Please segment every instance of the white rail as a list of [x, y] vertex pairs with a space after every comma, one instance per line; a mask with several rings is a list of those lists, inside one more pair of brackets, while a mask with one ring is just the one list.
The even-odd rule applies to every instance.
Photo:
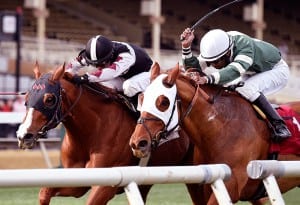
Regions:
[[224, 184], [223, 180], [228, 180], [231, 175], [231, 170], [226, 164], [216, 164], [214, 165], [180, 166], [150, 167], [129, 166], [127, 167], [101, 168], [83, 168], [61, 169], [28, 169], [6, 170], [0, 170], [0, 187], [27, 187], [38, 186], [57, 187], [61, 186], [65, 187], [98, 185], [109, 186], [125, 186], [125, 191], [131, 205], [144, 204], [141, 197], [137, 197], [137, 193], [140, 196], [137, 185], [146, 184], [154, 184], [158, 183], [162, 184], [169, 183], [190, 183], [211, 184], [219, 204], [226, 205], [232, 204], [231, 200]]
[[26, 113], [20, 112], [0, 112], [0, 124], [8, 124], [21, 123]]
[[276, 178], [283, 177], [300, 177], [300, 161], [288, 161], [266, 160], [255, 160], [249, 162], [247, 168], [247, 172], [249, 177], [253, 179], [263, 179], [263, 182], [269, 197], [269, 199], [272, 205], [284, 205], [285, 203], [282, 197], [280, 190], [276, 181]]

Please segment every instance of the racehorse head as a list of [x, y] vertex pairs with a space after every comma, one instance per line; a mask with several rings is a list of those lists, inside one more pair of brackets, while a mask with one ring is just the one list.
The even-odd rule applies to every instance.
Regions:
[[61, 105], [62, 99], [62, 89], [59, 80], [62, 76], [64, 74], [65, 66], [63, 65], [56, 69], [54, 73], [47, 73], [41, 76], [40, 68], [37, 62], [34, 68], [35, 77], [35, 81], [30, 90], [26, 93], [25, 103], [27, 110], [26, 115], [23, 121], [16, 132], [18, 140], [18, 144], [19, 148], [24, 149], [29, 149], [33, 148], [39, 138], [45, 135], [47, 131], [57, 126], [61, 122], [62, 116]]
[[156, 63], [152, 66], [151, 73], [151, 83], [145, 91], [143, 95], [141, 110], [141, 114], [134, 132], [131, 137], [130, 144], [131, 147], [135, 156], [140, 158], [147, 157], [150, 152], [152, 148], [156, 147], [161, 138], [166, 136], [170, 132], [178, 128], [179, 119], [178, 116], [177, 92], [176, 84], [175, 83], [176, 77], [180, 71], [177, 63], [176, 69], [172, 69], [170, 76], [165, 73], [160, 74], [160, 66]]

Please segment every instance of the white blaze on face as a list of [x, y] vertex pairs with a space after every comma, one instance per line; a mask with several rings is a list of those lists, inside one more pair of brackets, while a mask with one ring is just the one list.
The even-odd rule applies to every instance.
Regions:
[[28, 128], [30, 127], [32, 123], [33, 115], [34, 108], [29, 108], [24, 122], [20, 125], [16, 133], [18, 138], [23, 138], [27, 132]]
[[[162, 82], [163, 80], [167, 75], [165, 74], [161, 74], [148, 86], [144, 93], [144, 97], [143, 102], [141, 109], [141, 112], [145, 111], [157, 117], [163, 121], [166, 126], [168, 122], [171, 117], [173, 118], [168, 128], [169, 131], [171, 129], [178, 124], [178, 115], [177, 104], [175, 104], [175, 110], [172, 117], [172, 113], [173, 108], [176, 98], [177, 91], [176, 84], [175, 84], [170, 88], [165, 87]], [[155, 105], [156, 99], [162, 95], [163, 95], [168, 98], [170, 102], [170, 107], [169, 105], [168, 109], [163, 112], [159, 110], [158, 109]]]

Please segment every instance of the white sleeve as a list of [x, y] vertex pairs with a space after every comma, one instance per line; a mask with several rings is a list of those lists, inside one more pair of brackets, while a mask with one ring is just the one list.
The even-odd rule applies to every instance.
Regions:
[[129, 70], [129, 69], [135, 62], [135, 55], [132, 55], [132, 53], [127, 52], [125, 53], [121, 53], [118, 57], [116, 61], [112, 63], [109, 67], [101, 68], [98, 69], [92, 73], [90, 73], [88, 74], [90, 83], [91, 82], [98, 82], [107, 81], [115, 78], [118, 77]]

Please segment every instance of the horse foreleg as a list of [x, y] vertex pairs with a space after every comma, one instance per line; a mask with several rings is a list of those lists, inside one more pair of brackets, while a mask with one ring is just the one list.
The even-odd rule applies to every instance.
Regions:
[[199, 184], [186, 184], [186, 186], [188, 190], [190, 196], [193, 203], [193, 205], [200, 205], [205, 204], [203, 185]]
[[[122, 192], [121, 187], [104, 187], [96, 186], [92, 188], [90, 193], [86, 204], [89, 205], [102, 205], [106, 204], [118, 193]], [[146, 186], [139, 186], [139, 189], [144, 202], [146, 202], [146, 199], [152, 185], [148, 185]]]
[[264, 205], [269, 203], [269, 201], [268, 197], [265, 197], [258, 200], [252, 201], [249, 202], [253, 205]]
[[86, 205], [105, 205], [114, 197], [117, 192], [119, 187], [99, 186], [93, 186], [91, 190], [87, 200]]
[[72, 196], [77, 198], [82, 196], [91, 188], [87, 187], [81, 187], [71, 188], [73, 187], [67, 188], [50, 188], [44, 187], [40, 189], [39, 194], [39, 199], [40, 205], [49, 205], [50, 203], [51, 198], [55, 196]]
[[[235, 174], [234, 173], [237, 173], [234, 170], [233, 168], [233, 173], [230, 179], [229, 180], [225, 182], [225, 185], [231, 201], [232, 203], [236, 203], [239, 201], [240, 197], [241, 189], [239, 189], [237, 181], [237, 178]], [[205, 196], [207, 196], [209, 197], [207, 205], [215, 205], [219, 204], [215, 195], [213, 192], [211, 187], [205, 186]]]

